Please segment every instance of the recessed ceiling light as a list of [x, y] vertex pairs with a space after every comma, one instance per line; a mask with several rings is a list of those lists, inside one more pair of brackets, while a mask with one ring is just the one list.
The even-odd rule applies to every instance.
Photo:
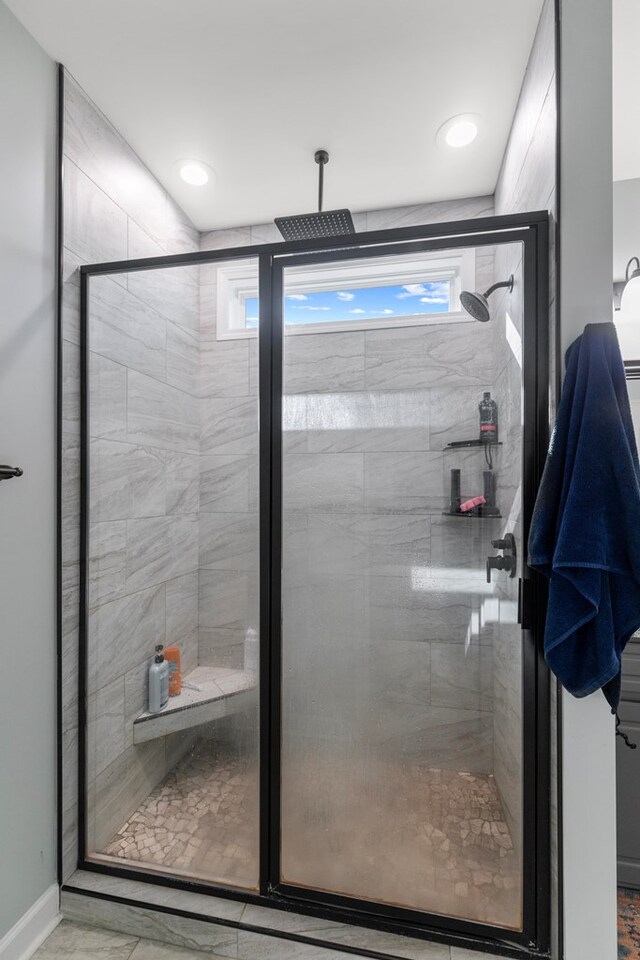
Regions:
[[466, 114], [452, 117], [443, 124], [438, 131], [436, 139], [440, 146], [458, 149], [469, 145], [477, 139], [480, 129], [480, 118], [476, 115]]
[[192, 186], [205, 186], [214, 175], [213, 170], [201, 161], [190, 159], [184, 159], [177, 162], [176, 166], [180, 176], [184, 182]]

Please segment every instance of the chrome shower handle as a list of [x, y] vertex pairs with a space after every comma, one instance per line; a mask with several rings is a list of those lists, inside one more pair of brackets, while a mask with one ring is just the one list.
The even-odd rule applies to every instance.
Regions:
[[22, 468], [18, 467], [14, 467], [7, 465], [0, 465], [0, 481], [13, 478], [22, 476], [23, 472]]

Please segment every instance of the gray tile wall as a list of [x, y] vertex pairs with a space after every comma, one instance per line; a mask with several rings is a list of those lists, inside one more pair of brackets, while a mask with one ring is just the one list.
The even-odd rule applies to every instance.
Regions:
[[[183, 270], [96, 279], [92, 287], [90, 376], [92, 389], [91, 460], [93, 494], [90, 561], [91, 640], [88, 713], [89, 821], [90, 841], [100, 842], [165, 773], [164, 741], [141, 748], [132, 746], [132, 719], [144, 708], [146, 669], [154, 643], [180, 640], [189, 663], [197, 656], [197, 610], [199, 443], [197, 380], [199, 285], [196, 270]], [[79, 542], [79, 264], [198, 249], [198, 232], [68, 73], [66, 77], [64, 125], [63, 450], [63, 809], [65, 878], [76, 868], [76, 834]]]
[[[489, 772], [493, 763], [491, 631], [480, 627], [480, 601], [472, 586], [450, 594], [431, 577], [431, 568], [461, 567], [481, 577], [487, 545], [476, 527], [440, 516], [448, 503], [449, 468], [462, 463], [470, 493], [481, 492], [481, 462], [477, 454], [442, 455], [442, 449], [450, 439], [476, 435], [477, 404], [484, 389], [491, 389], [496, 371], [492, 331], [472, 323], [461, 328], [448, 325], [287, 337], [285, 349], [285, 482], [284, 624], [288, 666], [299, 679], [290, 689], [289, 715], [305, 717], [305, 730], [335, 742], [366, 728], [358, 711], [366, 700], [380, 707], [382, 738], [389, 748], [429, 755], [433, 765]], [[200, 661], [241, 662], [244, 632], [256, 619], [257, 490], [255, 341], [216, 342], [216, 267], [201, 270], [201, 368], [209, 387], [202, 418], [200, 625]], [[381, 229], [493, 214], [491, 197], [358, 214], [358, 229]], [[276, 228], [270, 224], [203, 234], [201, 249], [279, 240]], [[477, 284], [483, 289], [493, 281], [493, 253], [477, 255]], [[363, 665], [355, 703], [353, 662], [345, 672], [345, 648]]]
[[[551, 350], [549, 384], [554, 385], [557, 359], [553, 351], [556, 321], [555, 274], [556, 172], [556, 122], [555, 7], [553, 0], [545, 0], [495, 193], [496, 214], [502, 214], [534, 210], [547, 210], [551, 213], [549, 295], [549, 339]], [[514, 625], [504, 624], [496, 633], [495, 694], [496, 708], [494, 733], [495, 755], [495, 775], [513, 832], [521, 817], [520, 800], [520, 768], [515, 759], [520, 753], [520, 729], [515, 722], [519, 714], [517, 679], [521, 670], [519, 644], [513, 644]], [[555, 905], [558, 901], [556, 739], [554, 726], [551, 745], [552, 755], [552, 898], [553, 944], [554, 956], [558, 951], [558, 932]], [[496, 262], [496, 271], [506, 275], [519, 269], [518, 253], [511, 253]], [[504, 383], [512, 375], [513, 363], [503, 370]], [[503, 307], [510, 310], [514, 322], [513, 299]], [[515, 513], [511, 521], [519, 528], [520, 517]], [[555, 688], [552, 687], [553, 711], [555, 716]]]

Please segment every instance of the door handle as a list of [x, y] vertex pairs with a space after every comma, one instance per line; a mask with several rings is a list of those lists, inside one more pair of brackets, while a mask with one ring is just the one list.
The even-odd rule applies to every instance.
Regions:
[[0, 465], [0, 481], [13, 478], [22, 476], [23, 472], [22, 468], [18, 467], [14, 467], [7, 465]]

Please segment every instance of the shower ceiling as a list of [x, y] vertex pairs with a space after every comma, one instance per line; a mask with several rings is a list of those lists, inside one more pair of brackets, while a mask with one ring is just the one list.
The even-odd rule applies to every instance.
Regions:
[[[361, 210], [493, 193], [543, 0], [455, 0], [323, 0], [134, 0], [87, 3], [83, 0], [6, 0], [9, 7], [52, 57], [65, 65], [201, 230], [272, 220], [274, 216], [303, 213], [313, 208], [317, 185], [308, 159], [318, 147], [326, 147], [334, 158], [326, 198], [326, 207]], [[483, 117], [481, 136], [465, 149], [443, 149], [436, 145], [436, 132], [447, 119], [465, 112]], [[198, 158], [215, 169], [215, 182], [199, 189], [180, 182], [174, 163], [182, 157]]]

